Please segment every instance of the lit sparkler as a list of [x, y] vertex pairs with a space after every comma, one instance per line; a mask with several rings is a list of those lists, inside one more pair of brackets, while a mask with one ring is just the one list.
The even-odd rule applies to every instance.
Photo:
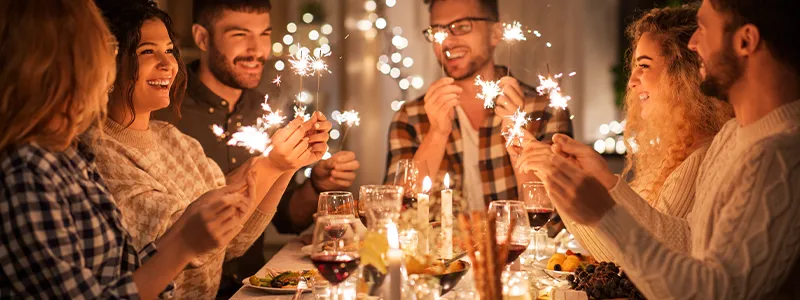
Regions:
[[524, 136], [524, 128], [530, 120], [530, 119], [525, 112], [518, 108], [518, 110], [512, 115], [507, 117], [512, 121], [513, 124], [509, 126], [505, 132], [502, 133], [507, 137], [506, 147], [510, 146], [513, 142], [517, 140], [520, 147], [522, 147], [522, 143]]
[[338, 117], [334, 120], [340, 125], [346, 124], [349, 127], [355, 126], [359, 126], [360, 124], [360, 120], [359, 113], [354, 110], [350, 110], [348, 111], [343, 112], [340, 114], [336, 116]]
[[522, 29], [521, 23], [517, 21], [513, 21], [512, 23], [508, 24], [504, 24], [504, 32], [503, 39], [510, 42], [519, 41], [525, 41], [526, 38]]
[[[268, 155], [272, 147], [268, 129], [282, 125], [286, 118], [281, 115], [279, 111], [273, 111], [268, 103], [269, 96], [265, 94], [264, 101], [260, 106], [264, 112], [260, 118], [258, 118], [255, 126], [241, 126], [236, 133], [230, 134], [230, 139], [227, 144], [233, 146], [238, 146], [246, 148], [253, 152], [258, 151], [264, 156]], [[225, 138], [226, 134], [223, 128], [217, 125], [212, 125], [212, 132], [218, 137]]]
[[440, 30], [435, 33], [434, 34], [434, 41], [440, 44], [441, 46], [448, 36], [448, 35], [447, 31], [443, 30]]
[[224, 137], [225, 133], [223, 128], [218, 125], [214, 124], [213, 126], [212, 124], [212, 131], [214, 135], [221, 138]]
[[475, 85], [481, 87], [481, 92], [477, 94], [477, 98], [484, 100], [484, 108], [493, 108], [495, 105], [494, 100], [499, 96], [504, 95], [503, 90], [499, 86], [499, 81], [485, 81], [481, 79], [480, 75], [478, 75], [475, 80]]
[[301, 77], [305, 77], [310, 75], [314, 71], [311, 67], [310, 50], [305, 47], [300, 47], [298, 43], [298, 50], [289, 60], [291, 67], [295, 74]]
[[280, 87], [281, 81], [281, 75], [277, 75], [277, 77], [271, 82], [274, 84], [275, 84], [279, 87]]
[[327, 57], [331, 55], [331, 51], [323, 52], [322, 48], [319, 48], [314, 51], [313, 57], [309, 55], [310, 67], [312, 72], [317, 74], [317, 86], [316, 99], [317, 105], [316, 107], [318, 111], [320, 110], [319, 99], [320, 82], [323, 71], [328, 71], [326, 72], [331, 73], [326, 62], [324, 61], [324, 57]]
[[311, 117], [310, 114], [306, 113], [306, 111], [307, 107], [304, 105], [296, 105], [294, 108], [295, 115], [294, 116], [295, 118], [302, 117], [304, 121], [306, 121], [310, 120]]

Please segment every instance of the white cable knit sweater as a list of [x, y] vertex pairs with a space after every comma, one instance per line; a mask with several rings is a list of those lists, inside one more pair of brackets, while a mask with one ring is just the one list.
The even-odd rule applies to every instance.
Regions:
[[[779, 108], [752, 124], [742, 127], [734, 120], [729, 121], [715, 138], [700, 169], [696, 186], [695, 205], [687, 220], [663, 217], [655, 219], [664, 226], [680, 231], [673, 234], [688, 235], [691, 241], [690, 253], [683, 253], [661, 243], [631, 215], [643, 213], [658, 214], [651, 206], [640, 206], [637, 211], [630, 211], [631, 207], [616, 204], [594, 228], [619, 255], [620, 263], [632, 280], [648, 299], [800, 299], [800, 267], [797, 260], [800, 255], [800, 99]], [[615, 200], [637, 196], [631, 189], [618, 186], [610, 191]]]

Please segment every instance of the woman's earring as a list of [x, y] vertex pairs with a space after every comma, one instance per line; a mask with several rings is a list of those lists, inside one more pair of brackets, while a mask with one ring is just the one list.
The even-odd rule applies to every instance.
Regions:
[[108, 91], [109, 94], [113, 92], [115, 88], [115, 86], [113, 85], [109, 87], [107, 91]]

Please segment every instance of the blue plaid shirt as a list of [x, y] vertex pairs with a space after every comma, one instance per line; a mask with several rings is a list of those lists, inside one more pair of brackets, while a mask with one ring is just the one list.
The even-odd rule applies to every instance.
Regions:
[[[129, 234], [122, 226], [120, 212], [97, 171], [93, 162], [94, 157], [82, 143], [61, 152], [53, 152], [31, 143], [5, 150], [0, 156], [0, 258], [0, 298], [119, 299], [139, 299], [138, 291], [133, 279], [133, 271], [155, 252], [154, 244], [149, 244], [139, 252], [132, 246]], [[169, 297], [173, 288], [170, 284], [161, 296]]]

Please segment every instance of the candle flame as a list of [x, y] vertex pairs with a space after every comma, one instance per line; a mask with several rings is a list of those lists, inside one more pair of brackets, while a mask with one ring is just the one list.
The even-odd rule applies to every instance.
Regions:
[[399, 249], [399, 235], [397, 227], [394, 223], [392, 223], [388, 225], [386, 229], [387, 233], [386, 232], [388, 243], [390, 249]]
[[444, 178], [443, 183], [445, 187], [445, 189], [449, 189], [450, 187], [450, 178], [449, 173], [446, 173], [445, 177]]
[[426, 175], [423, 181], [423, 193], [427, 193], [426, 194], [431, 191], [432, 185], [432, 181], [430, 177]]

